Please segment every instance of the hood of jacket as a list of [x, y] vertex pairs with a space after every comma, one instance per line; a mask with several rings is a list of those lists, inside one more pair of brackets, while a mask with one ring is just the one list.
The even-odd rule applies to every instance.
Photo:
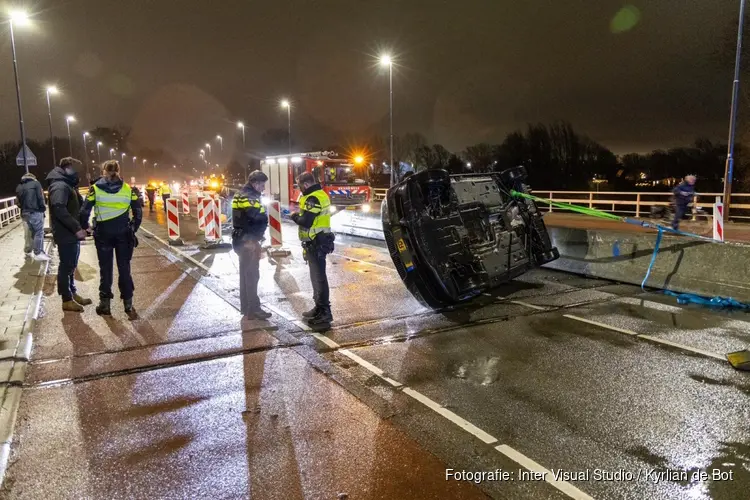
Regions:
[[242, 189], [243, 191], [247, 193], [248, 197], [251, 197], [255, 199], [259, 199], [262, 197], [262, 193], [258, 192], [252, 185], [251, 183], [247, 183]]
[[64, 182], [70, 186], [75, 188], [79, 182], [78, 176], [76, 174], [70, 175], [67, 174], [64, 169], [58, 166], [53, 169], [47, 176], [46, 179], [50, 185], [55, 182]]
[[33, 181], [37, 181], [37, 179], [35, 175], [31, 173], [25, 173], [21, 178], [21, 183], [31, 182]]
[[104, 177], [100, 177], [95, 183], [98, 188], [110, 194], [114, 194], [120, 191], [123, 185], [123, 180], [121, 179], [110, 180]]
[[310, 195], [312, 192], [323, 189], [319, 183], [316, 183], [309, 187], [308, 189], [304, 190], [302, 194], [306, 196]]

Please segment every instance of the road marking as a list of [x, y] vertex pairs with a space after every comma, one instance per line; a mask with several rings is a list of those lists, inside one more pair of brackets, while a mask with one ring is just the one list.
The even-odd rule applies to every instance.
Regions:
[[[337, 351], [337, 352], [351, 359], [378, 376], [390, 384], [395, 387], [402, 387], [402, 384], [384, 375], [384, 371], [368, 362], [362, 358], [347, 349], [341, 349]], [[334, 344], [336, 343], [331, 340]]]
[[653, 342], [666, 345], [691, 352], [697, 354], [715, 359], [722, 361], [726, 361], [726, 357], [712, 352], [693, 347], [663, 339], [655, 337], [648, 335], [642, 334], [638, 337]]
[[645, 334], [641, 334], [602, 323], [572, 315], [564, 315], [564, 317], [578, 321], [590, 324], [606, 329], [629, 335], [641, 339], [647, 340], [654, 343], [665, 345], [706, 357], [722, 361], [726, 361], [726, 357], [722, 355], [701, 349]]
[[629, 330], [623, 329], [602, 323], [577, 316], [568, 314], [564, 314], [563, 317], [564, 317], [596, 326], [614, 331], [628, 335], [637, 337], [639, 334], [635, 332]]
[[527, 307], [533, 309], [542, 311], [546, 311], [550, 309], [549, 308], [532, 304], [522, 301], [514, 300], [510, 300], [506, 302], [510, 303], [515, 304]]
[[189, 261], [203, 269], [211, 275], [211, 269], [191, 256], [177, 248], [170, 245], [164, 240], [145, 228], [141, 227], [140, 229], [145, 232], [151, 235], [154, 239], [158, 241], [167, 247], [168, 251], [175, 253], [189, 260]]
[[568, 482], [555, 480], [553, 473], [531, 459], [507, 445], [500, 445], [495, 447], [497, 451], [519, 464], [528, 470], [544, 474], [545, 481], [565, 494], [570, 497], [577, 500], [593, 500], [593, 498]]

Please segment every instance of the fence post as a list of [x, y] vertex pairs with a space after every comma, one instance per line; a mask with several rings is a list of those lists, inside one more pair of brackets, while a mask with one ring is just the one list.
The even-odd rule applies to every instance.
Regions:
[[641, 194], [639, 193], [637, 193], [636, 202], [636, 212], [635, 216], [636, 218], [640, 217], [640, 210], [641, 198]]
[[551, 191], [549, 194], [550, 205], [549, 203], [549, 210], [547, 211], [552, 212], [553, 207], [551, 202], [553, 201], [553, 194]]
[[593, 192], [589, 192], [589, 208], [593, 208]]
[[173, 246], [182, 246], [184, 243], [180, 237], [178, 202], [177, 198], [170, 198], [166, 200], [167, 208], [167, 223], [169, 244]]
[[715, 201], [713, 213], [713, 239], [717, 241], [724, 242], [724, 208], [721, 197], [717, 196]]

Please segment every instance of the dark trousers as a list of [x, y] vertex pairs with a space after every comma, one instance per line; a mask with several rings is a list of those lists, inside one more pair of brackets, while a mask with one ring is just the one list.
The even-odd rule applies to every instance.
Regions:
[[167, 199], [168, 199], [172, 196], [169, 194], [162, 194], [162, 198], [165, 212], [167, 211]]
[[72, 242], [58, 243], [59, 262], [57, 280], [58, 293], [62, 298], [63, 302], [73, 300], [73, 295], [77, 292], [74, 279], [74, 274], [78, 263], [80, 251], [80, 243], [77, 241]]
[[329, 292], [329, 287], [326, 272], [326, 256], [323, 252], [317, 251], [313, 248], [307, 251], [307, 260], [310, 272], [311, 283], [312, 285], [314, 302], [317, 307], [330, 307]]
[[111, 299], [115, 297], [112, 293], [113, 277], [113, 261], [115, 257], [118, 269], [118, 283], [121, 299], [133, 299], [134, 285], [131, 273], [131, 262], [134, 245], [134, 237], [131, 230], [118, 233], [110, 234], [98, 232], [95, 236], [95, 240], [100, 270], [100, 279], [99, 296], [103, 299]]
[[684, 216], [687, 212], [688, 206], [678, 204], [674, 204], [674, 217], [672, 223], [672, 228], [677, 230], [680, 222]]
[[149, 207], [150, 211], [153, 211], [154, 206], [155, 202], [155, 193], [148, 193], [147, 191], [147, 196], [149, 204]]
[[259, 277], [259, 263], [262, 253], [260, 242], [251, 240], [242, 240], [233, 243], [233, 247], [239, 258], [239, 278], [240, 310], [244, 315], [261, 309], [260, 301], [257, 293]]

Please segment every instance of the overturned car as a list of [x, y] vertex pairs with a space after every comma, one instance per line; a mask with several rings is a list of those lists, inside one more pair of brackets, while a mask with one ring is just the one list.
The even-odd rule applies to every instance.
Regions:
[[527, 175], [523, 166], [501, 172], [481, 174], [450, 174], [444, 170], [428, 170], [409, 176], [388, 191], [381, 213], [384, 233], [390, 254], [398, 273], [411, 293], [426, 306], [440, 308], [458, 303], [506, 282], [535, 267], [557, 259], [560, 253], [552, 245], [541, 215], [533, 201], [512, 196], [510, 191], [529, 192], [525, 182]]

